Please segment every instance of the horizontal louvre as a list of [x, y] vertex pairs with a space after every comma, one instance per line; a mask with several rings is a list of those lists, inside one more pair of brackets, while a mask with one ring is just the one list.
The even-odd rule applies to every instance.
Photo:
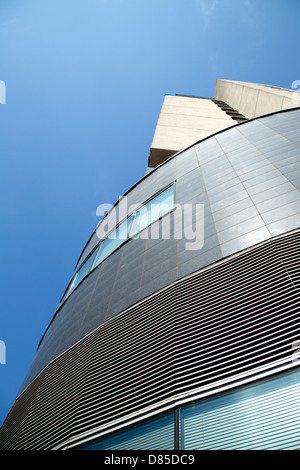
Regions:
[[[174, 449], [174, 412], [170, 412], [166, 413], [163, 413], [156, 417], [146, 420], [142, 423], [137, 424], [113, 434], [106, 438], [101, 439], [101, 449], [117, 450], [121, 448], [123, 450], [159, 450]], [[92, 441], [82, 446], [82, 450], [98, 450], [99, 446], [97, 442]]]
[[149, 407], [154, 409], [185, 395], [215, 388], [219, 384], [233, 382], [242, 375], [251, 376], [258, 370], [273, 369], [277, 364], [291, 363], [291, 345], [299, 336], [299, 241], [299, 232], [276, 239], [272, 239], [255, 248], [226, 260], [172, 285], [107, 321], [51, 363], [44, 371], [37, 391], [30, 397], [35, 382], [26, 389], [16, 402], [15, 406], [29, 396], [30, 409], [24, 419], [12, 426], [10, 415], [3, 427], [11, 428], [11, 440], [5, 445], [20, 449], [51, 449], [86, 433], [109, 429], [115, 423], [125, 423], [135, 414], [143, 415]]
[[27, 418], [41, 383], [44, 376], [43, 371], [31, 384], [26, 393], [20, 396], [18, 400], [16, 400], [5, 421], [0, 431], [0, 448], [4, 450], [11, 449], [15, 447], [18, 436]]

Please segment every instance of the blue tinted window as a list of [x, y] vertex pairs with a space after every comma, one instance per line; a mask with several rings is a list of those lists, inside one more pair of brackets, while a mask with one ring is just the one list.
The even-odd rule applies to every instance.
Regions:
[[129, 236], [133, 236], [140, 231], [170, 211], [174, 206], [174, 186], [170, 186], [169, 188], [159, 194], [146, 204], [141, 206], [137, 211], [135, 216], [130, 216], [113, 231], [100, 243], [98, 248], [87, 260], [76, 274], [70, 288], [67, 292], [65, 299], [70, 294], [89, 272], [89, 271], [97, 266], [127, 240]]
[[153, 418], [148, 419], [139, 423], [128, 427], [124, 429], [82, 445], [77, 448], [79, 450], [103, 450], [107, 449], [112, 450], [170, 450], [174, 449], [174, 411], [163, 413]]
[[93, 267], [94, 268], [106, 258], [113, 252], [122, 244], [127, 240], [128, 236], [128, 232], [132, 217], [130, 217], [124, 222], [106, 238], [104, 239], [99, 248], [97, 253]]
[[276, 450], [299, 449], [300, 411], [299, 407], [300, 397], [300, 369], [295, 369], [290, 372], [263, 380], [210, 398], [204, 399], [192, 405], [183, 406], [180, 411], [181, 445], [181, 449], [212, 450]]
[[136, 234], [170, 211], [174, 206], [174, 186], [172, 186], [167, 189], [159, 194], [150, 201], [139, 208], [136, 212], [132, 225], [130, 232], [130, 238]]
[[89, 272], [93, 262], [95, 255], [95, 250], [94, 253], [89, 257], [76, 274], [68, 292], [67, 295], [69, 295], [77, 286]]

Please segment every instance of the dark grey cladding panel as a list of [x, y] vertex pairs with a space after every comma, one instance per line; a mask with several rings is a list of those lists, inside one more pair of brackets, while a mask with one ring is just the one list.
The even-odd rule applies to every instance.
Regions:
[[[300, 154], [300, 110], [290, 110], [242, 123], [202, 141], [175, 156], [147, 175], [127, 193], [129, 204], [144, 202], [155, 193], [175, 181], [176, 202], [180, 205], [193, 204], [194, 214], [188, 225], [189, 233], [195, 233], [198, 213], [204, 204], [204, 243], [202, 249], [187, 251], [186, 240], [178, 237], [178, 226], [174, 229], [174, 218], [179, 208], [171, 216], [171, 236], [170, 240], [154, 239], [139, 239], [129, 240], [92, 272], [86, 278], [70, 296], [57, 313], [47, 331], [25, 380], [23, 388], [54, 358], [104, 321], [173, 282], [221, 259], [288, 231], [298, 228], [300, 224], [299, 170]], [[97, 241], [93, 236], [80, 259], [87, 255]], [[153, 234], [159, 234], [162, 221], [153, 225]]]

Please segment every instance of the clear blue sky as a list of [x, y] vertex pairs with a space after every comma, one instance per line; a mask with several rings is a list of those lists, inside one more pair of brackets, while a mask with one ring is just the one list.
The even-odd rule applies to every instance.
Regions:
[[6, 343], [6, 364], [0, 365], [0, 425], [9, 410], [33, 358], [39, 341], [52, 317], [59, 300], [71, 276], [79, 255], [97, 222], [96, 209], [99, 204], [112, 203], [144, 174], [156, 123], [165, 93], [177, 93], [213, 97], [216, 78], [250, 81], [291, 88], [293, 80], [300, 79], [298, 37], [300, 13], [300, 0], [41, 0], [0, 0], [0, 79], [6, 83], [6, 104], [0, 105], [0, 115], [1, 276], [0, 339]]

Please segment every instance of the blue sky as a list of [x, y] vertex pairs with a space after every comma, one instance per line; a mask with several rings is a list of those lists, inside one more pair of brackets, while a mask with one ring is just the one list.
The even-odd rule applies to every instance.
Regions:
[[0, 104], [0, 142], [1, 260], [0, 340], [6, 344], [6, 364], [0, 364], [0, 425], [8, 412], [33, 358], [38, 344], [68, 283], [82, 249], [97, 223], [96, 210], [99, 204], [116, 202], [120, 196], [145, 173], [149, 151], [164, 95], [177, 93], [213, 97], [216, 78], [250, 81], [291, 88], [293, 80], [300, 79], [298, 37], [300, 1], [294, 0], [0, 0], [0, 79], [6, 83], [6, 104]]

